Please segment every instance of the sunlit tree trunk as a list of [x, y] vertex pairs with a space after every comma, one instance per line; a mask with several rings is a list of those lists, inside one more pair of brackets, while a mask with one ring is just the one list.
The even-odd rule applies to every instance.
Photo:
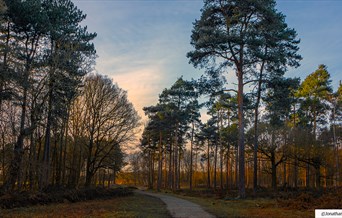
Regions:
[[[243, 81], [243, 73], [242, 68], [243, 64], [241, 63], [239, 64], [237, 73], [238, 77], [238, 122], [239, 130], [238, 141], [239, 153], [239, 183], [238, 181], [239, 187], [239, 197], [244, 198], [246, 197], [245, 188], [245, 156], [244, 125], [244, 108], [243, 110], [244, 105], [243, 101], [244, 97], [243, 86], [244, 86]], [[240, 57], [241, 62], [243, 59], [243, 46], [241, 48]]]
[[194, 122], [192, 122], [191, 138], [190, 145], [190, 164], [189, 181], [189, 185], [190, 191], [192, 191], [193, 181], [193, 148], [194, 132]]
[[159, 138], [158, 153], [158, 177], [157, 186], [157, 190], [160, 191], [162, 184], [162, 133], [160, 130], [159, 134]]
[[172, 156], [173, 152], [172, 152], [174, 145], [173, 147], [173, 143], [170, 143], [169, 161], [168, 179], [168, 186], [171, 190], [173, 187], [173, 170], [172, 165], [173, 167], [172, 161], [173, 163], [172, 159], [173, 161], [173, 154]]
[[211, 188], [210, 173], [210, 143], [208, 138], [207, 143], [207, 188], [209, 189]]

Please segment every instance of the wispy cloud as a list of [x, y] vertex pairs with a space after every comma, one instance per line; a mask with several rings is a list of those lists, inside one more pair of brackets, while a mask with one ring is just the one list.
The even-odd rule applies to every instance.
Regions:
[[[194, 3], [187, 2], [185, 7], [181, 7], [171, 2], [166, 2], [166, 4], [157, 4], [154, 2], [133, 4], [132, 2], [114, 2], [94, 5], [94, 2], [85, 3], [85, 11], [88, 15], [88, 20], [89, 30], [98, 32], [98, 36], [95, 41], [95, 44], [99, 58], [97, 59], [96, 70], [100, 73], [105, 74], [112, 78], [122, 88], [128, 91], [129, 100], [133, 103], [141, 116], [144, 118], [143, 107], [152, 105], [157, 103], [159, 94], [163, 89], [168, 87], [175, 82], [176, 78], [185, 75], [185, 78], [197, 77], [201, 74], [191, 66], [186, 58], [186, 54], [191, 48], [189, 44], [193, 18], [185, 18], [192, 13], [199, 13], [199, 9], [191, 11]], [[174, 10], [175, 7], [182, 10]], [[184, 19], [190, 19], [187, 23]], [[201, 5], [198, 2], [194, 4]]]
[[[156, 95], [159, 91], [163, 89], [163, 80], [159, 71], [162, 70], [158, 67], [146, 67], [148, 68], [137, 70], [139, 71], [133, 71], [127, 74], [111, 75], [114, 81], [118, 83], [120, 87], [128, 92], [128, 97], [138, 111], [140, 116], [144, 116], [142, 109], [143, 107], [151, 105], [156, 103], [158, 99], [158, 95]], [[159, 82], [150, 82], [152, 81], [161, 81]]]
[[[100, 73], [108, 75], [122, 88], [128, 91], [128, 97], [135, 106], [141, 116], [143, 116], [142, 108], [157, 103], [159, 94], [163, 89], [171, 86], [177, 78], [183, 75], [185, 79], [198, 78], [203, 71], [195, 69], [187, 63], [186, 53], [193, 49], [190, 45], [190, 37], [193, 22], [200, 17], [200, 11], [203, 1], [90, 1], [74, 0], [75, 4], [89, 16], [83, 23], [89, 27], [89, 32], [97, 32], [98, 36], [95, 40], [95, 44], [99, 57], [97, 61], [96, 70]], [[278, 8], [287, 16], [286, 20], [290, 27], [296, 29], [302, 41], [300, 45], [300, 53], [304, 58], [299, 68], [290, 70], [287, 76], [300, 76], [302, 79], [315, 70], [319, 64], [326, 64], [336, 85], [341, 77], [338, 70], [342, 69], [341, 42], [342, 30], [338, 21], [342, 19], [342, 5], [340, 1], [319, 1], [315, 2], [309, 1], [278, 1]], [[226, 78], [229, 83], [228, 87], [235, 88], [236, 77], [233, 72], [229, 72]]]

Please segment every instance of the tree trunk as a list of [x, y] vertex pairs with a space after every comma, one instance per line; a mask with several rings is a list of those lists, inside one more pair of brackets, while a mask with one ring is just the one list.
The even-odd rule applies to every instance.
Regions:
[[154, 154], [155, 156], [154, 150], [151, 155], [152, 155], [151, 164], [151, 186], [153, 190], [154, 186], [154, 182], [155, 176], [154, 172], [155, 174], [154, 167], [155, 164], [154, 159]]
[[159, 135], [160, 135], [159, 139], [158, 154], [158, 175], [157, 190], [160, 191], [162, 183], [162, 133], [160, 130]]
[[168, 175], [169, 173], [168, 178], [168, 186], [171, 190], [173, 186], [173, 185], [172, 170], [173, 172], [172, 167], [172, 152], [173, 154], [172, 149], [172, 142], [170, 145], [169, 161], [169, 170]]
[[235, 158], [235, 188], [238, 188], [239, 178], [239, 172], [238, 174], [239, 168], [239, 149], [240, 148], [236, 147]]
[[283, 185], [285, 189], [287, 186], [287, 171], [286, 167], [287, 167], [286, 161], [284, 161], [283, 166]]
[[180, 182], [181, 176], [180, 172], [181, 168], [181, 162], [182, 152], [183, 152], [181, 148], [178, 148], [179, 153], [178, 156], [178, 171], [177, 169], [178, 176], [177, 189], [180, 190]]
[[5, 148], [5, 132], [2, 132], [2, 149], [1, 147], [2, 151], [2, 170], [3, 168], [2, 173], [2, 181], [5, 182], [6, 178], [6, 173], [4, 169], [5, 169], [5, 153], [6, 155]]
[[117, 173], [115, 169], [113, 169], [113, 185], [117, 184], [116, 183], [116, 173]]
[[109, 171], [108, 175], [108, 179], [107, 188], [110, 188], [111, 186], [111, 177], [112, 175]]
[[223, 173], [223, 166], [224, 156], [224, 152], [222, 144], [220, 143], [221, 144], [220, 148], [221, 146], [220, 151], [220, 189], [223, 190], [223, 185], [224, 187], [223, 182], [224, 184], [223, 180], [223, 176], [224, 178]]
[[231, 175], [229, 171], [230, 167], [228, 166], [230, 166], [229, 161], [230, 160], [229, 155], [230, 151], [230, 147], [228, 144], [226, 159], [226, 190], [228, 190], [230, 182], [229, 181], [229, 176]]
[[179, 179], [178, 174], [178, 157], [179, 153], [178, 149], [179, 151], [178, 144], [178, 123], [177, 125], [175, 135], [174, 153], [174, 171], [173, 176], [174, 174], [174, 180], [173, 189], [174, 191], [177, 190], [178, 186]]
[[192, 191], [192, 187], [193, 171], [193, 147], [194, 131], [194, 122], [192, 122], [191, 140], [190, 145], [190, 164], [189, 179], [189, 185], [190, 191]]
[[63, 157], [64, 145], [63, 147], [64, 141], [64, 136], [66, 137], [65, 131], [66, 132], [68, 131], [67, 127], [68, 119], [69, 118], [65, 119], [61, 129], [60, 136], [60, 144], [59, 155], [56, 172], [56, 185], [59, 186], [61, 185], [62, 175]]
[[152, 181], [153, 179], [152, 164], [152, 157], [150, 149], [149, 151], [149, 155], [148, 159], [149, 161], [149, 165], [148, 169], [149, 167], [148, 173], [149, 171], [148, 185], [148, 189], [153, 189], [153, 185]]
[[217, 161], [218, 145], [217, 140], [215, 140], [215, 146], [214, 161], [214, 180], [213, 182], [214, 188], [215, 191], [217, 187]]
[[106, 171], [104, 168], [102, 176], [102, 186], [104, 189], [105, 185]]
[[87, 161], [86, 172], [86, 176], [85, 187], [90, 187], [91, 185], [92, 178], [94, 174], [93, 173], [92, 166], [91, 168], [92, 163], [92, 159], [93, 143], [93, 137], [91, 133], [90, 141], [88, 147]]
[[[57, 172], [58, 158], [57, 140], [57, 134], [55, 129], [54, 131], [54, 145], [53, 150], [51, 164], [52, 162], [51, 166], [52, 174], [51, 172], [52, 177], [51, 181], [51, 185], [53, 186], [57, 185], [55, 184]], [[48, 185], [50, 185], [49, 181], [49, 177], [48, 180]]]
[[165, 150], [163, 154], [164, 156], [164, 189], [168, 188], [168, 181], [169, 177], [168, 179], [167, 169], [168, 165], [167, 167], [167, 158], [166, 147], [165, 145]]
[[[333, 113], [332, 115], [333, 121], [332, 120], [333, 139], [335, 151], [335, 162], [336, 167], [335, 178], [335, 187], [339, 187], [339, 182], [340, 178], [339, 171], [339, 146], [337, 145], [336, 128], [335, 115], [336, 117], [336, 102], [334, 102]], [[340, 84], [341, 86], [341, 83]]]
[[261, 174], [262, 176], [261, 171], [261, 161], [262, 160], [258, 159], [258, 167], [259, 175], [258, 179], [258, 183], [261, 187]]
[[35, 190], [34, 189], [35, 178], [36, 170], [36, 150], [34, 137], [34, 133], [32, 133], [30, 137], [30, 150], [29, 161], [30, 159], [29, 168], [29, 186], [31, 191]]
[[315, 176], [316, 182], [315, 180], [316, 189], [320, 190], [321, 188], [321, 174], [320, 170], [321, 168], [319, 164], [316, 164], [314, 168], [315, 168]]
[[[245, 188], [245, 154], [244, 133], [244, 108], [243, 110], [244, 105], [243, 101], [244, 97], [243, 88], [244, 84], [243, 83], [243, 74], [242, 67], [242, 63], [238, 68], [238, 73], [237, 71], [238, 77], [238, 117], [239, 123], [238, 121], [239, 131], [238, 137], [239, 157], [239, 197], [243, 199], [246, 197]], [[243, 60], [242, 56], [241, 58], [240, 56], [240, 60]], [[242, 52], [240, 55], [243, 56]]]
[[274, 150], [271, 154], [271, 167], [272, 183], [272, 188], [275, 192], [277, 189], [277, 180], [276, 182], [277, 178], [276, 180], [277, 176], [276, 167], [277, 167], [275, 161], [275, 154]]
[[[84, 162], [82, 157], [83, 155], [81, 147], [79, 147], [79, 153], [78, 157], [79, 156], [77, 165], [76, 172], [75, 186], [78, 187], [79, 183], [80, 183], [80, 179], [81, 173], [83, 162]], [[90, 182], [89, 184], [91, 184], [91, 179]]]
[[298, 181], [297, 183], [298, 179], [298, 160], [296, 156], [295, 155], [294, 170], [294, 186], [297, 190], [298, 186]]
[[[261, 96], [261, 88], [263, 76], [264, 63], [266, 63], [263, 61], [260, 71], [259, 79], [258, 82], [258, 86], [256, 103], [255, 107], [254, 126], [254, 141], [253, 160], [254, 165], [253, 170], [253, 191], [254, 195], [256, 194], [258, 185], [258, 168], [257, 170], [258, 162], [258, 156], [257, 158], [258, 150], [258, 121], [259, 111], [259, 107]], [[266, 49], [265, 54], [267, 51]]]
[[[4, 50], [3, 48], [3, 58], [2, 69], [3, 71], [7, 70], [7, 58], [8, 50], [10, 35], [10, 22], [7, 22], [6, 43], [5, 48]], [[2, 142], [1, 146], [2, 154], [2, 180], [4, 183], [6, 179], [5, 176], [5, 129], [2, 133]], [[6, 78], [1, 78], [0, 81], [0, 96], [3, 92], [5, 87], [5, 81], [1, 79], [5, 79]], [[3, 116], [2, 111], [2, 101], [3, 99], [1, 95], [0, 98], [0, 112], [1, 112], [0, 116]]]
[[[64, 153], [62, 165], [62, 182], [65, 186], [66, 182], [66, 166], [67, 150], [68, 134], [69, 125], [69, 121], [68, 123], [67, 121], [65, 134], [64, 147], [63, 145], [64, 150], [63, 153]], [[69, 113], [68, 116], [69, 118]]]
[[310, 188], [310, 166], [308, 162], [306, 165], [306, 188]]
[[92, 182], [94, 174], [92, 171], [91, 172], [89, 168], [86, 172], [86, 174], [85, 187], [89, 188], [92, 184]]
[[[295, 155], [294, 164], [294, 186], [297, 190], [298, 186], [298, 163], [297, 152], [298, 154], [297, 149], [297, 145], [294, 144]], [[293, 124], [293, 130], [297, 129], [296, 128], [296, 105], [294, 102], [294, 110], [293, 115], [294, 113]], [[295, 138], [292, 139], [295, 140]]]
[[43, 166], [42, 174], [41, 178], [42, 178], [41, 184], [43, 189], [47, 187], [48, 183], [49, 176], [50, 172], [50, 147], [51, 129], [52, 121], [52, 93], [52, 86], [51, 81], [49, 87], [48, 106], [48, 112], [46, 128], [45, 137], [44, 149], [43, 160]]
[[[69, 177], [68, 182], [68, 186], [71, 188], [75, 188], [76, 186], [76, 181], [77, 165], [77, 161], [78, 153], [76, 149], [77, 147], [77, 139], [74, 139], [74, 143], [72, 147], [73, 147], [72, 156], [71, 164], [70, 169]], [[80, 156], [79, 158], [81, 158]]]
[[221, 130], [222, 126], [222, 113], [220, 110], [218, 113], [219, 122], [218, 123], [219, 139], [220, 153], [219, 151], [220, 155], [220, 186], [221, 192], [223, 189], [223, 168], [224, 154], [222, 140]]
[[[23, 147], [24, 143], [24, 139], [27, 134], [25, 130], [27, 100], [28, 84], [24, 85], [23, 98], [21, 115], [20, 124], [20, 132], [15, 145], [14, 150], [14, 156], [11, 163], [10, 167], [10, 171], [9, 178], [6, 182], [3, 187], [5, 191], [11, 190], [15, 190], [15, 185], [18, 180], [18, 177], [21, 172], [21, 167], [22, 157], [24, 152]], [[26, 80], [25, 78], [26, 83], [28, 82], [28, 72], [26, 72], [25, 75]]]
[[196, 147], [195, 160], [194, 173], [195, 177], [194, 175], [194, 183], [196, 188], [197, 186], [197, 175], [196, 177], [198, 169], [197, 168], [198, 164], [197, 166], [198, 162], [197, 164], [198, 160], [198, 152], [197, 147], [198, 149], [198, 143], [196, 143]]
[[211, 188], [210, 175], [210, 149], [209, 151], [210, 145], [209, 141], [208, 139], [207, 150], [207, 188], [209, 189]]
[[[272, 184], [272, 188], [275, 192], [277, 189], [277, 174], [276, 170], [277, 166], [276, 159], [276, 153], [275, 136], [275, 132], [276, 131], [272, 130], [271, 141], [271, 153], [270, 151], [271, 166]], [[279, 165], [279, 162], [278, 163]]]

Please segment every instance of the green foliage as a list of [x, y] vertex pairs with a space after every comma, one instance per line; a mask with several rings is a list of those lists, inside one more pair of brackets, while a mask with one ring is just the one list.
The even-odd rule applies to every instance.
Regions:
[[337, 91], [335, 94], [335, 95], [337, 99], [337, 103], [340, 108], [342, 108], [342, 85], [341, 80]]
[[235, 123], [233, 123], [233, 124], [222, 129], [222, 136], [223, 142], [227, 142], [224, 144], [227, 146], [233, 145], [231, 146], [237, 147], [238, 139], [238, 125]]
[[237, 68], [243, 68], [235, 70], [251, 71], [261, 61], [265, 60], [272, 65], [268, 66], [270, 71], [287, 65], [294, 66], [298, 66], [298, 60], [302, 59], [297, 53], [299, 40], [297, 39], [295, 30], [288, 28], [284, 20], [284, 15], [279, 12], [275, 9], [275, 1], [271, 0], [263, 1], [247, 1], [233, 0], [227, 1], [207, 0], [204, 5], [200, 19], [195, 21], [191, 37], [191, 44], [196, 49], [187, 54], [193, 64], [200, 67], [217, 66], [219, 63], [219, 68], [225, 68], [233, 65]]
[[337, 92], [338, 97], [341, 101], [342, 99], [342, 84], [340, 80], [339, 86]]
[[296, 33], [294, 29], [288, 28], [285, 22], [284, 15], [276, 10], [276, 4], [274, 0], [231, 0], [227, 1], [213, 0], [206, 0], [202, 9], [202, 14], [200, 19], [195, 21], [191, 37], [191, 45], [196, 49], [187, 54], [190, 63], [197, 67], [210, 69], [215, 68], [219, 71], [227, 73], [227, 70], [231, 67], [235, 70], [238, 81], [238, 106], [239, 128], [239, 167], [240, 173], [239, 190], [241, 197], [245, 197], [244, 170], [245, 161], [244, 158], [244, 133], [245, 129], [244, 110], [246, 109], [244, 99], [244, 87], [247, 81], [254, 81], [250, 78], [256, 74], [260, 85], [262, 81], [262, 76], [263, 70], [273, 74], [283, 75], [288, 66], [298, 66], [298, 62], [301, 58], [297, 53], [299, 40], [296, 39]]
[[291, 108], [291, 106], [294, 102], [292, 95], [293, 90], [296, 90], [299, 86], [299, 78], [290, 78], [276, 77], [267, 83], [267, 94], [264, 99], [268, 113], [267, 117], [270, 119], [270, 125], [279, 127], [285, 124], [286, 119], [288, 119]]
[[318, 99], [322, 100], [324, 99], [328, 99], [328, 98], [332, 91], [330, 76], [325, 65], [319, 65], [318, 69], [314, 72], [308, 76], [306, 78], [302, 83], [298, 91], [298, 96], [300, 97]]
[[311, 126], [313, 132], [315, 136], [318, 125], [316, 124], [323, 124], [328, 120], [324, 117], [326, 116], [326, 112], [329, 108], [328, 104], [328, 100], [330, 99], [332, 94], [332, 90], [330, 76], [325, 65], [320, 65], [317, 70], [308, 76], [306, 78], [302, 83], [297, 91], [296, 95], [301, 98], [302, 102], [299, 110], [300, 120], [300, 126]]
[[[170, 140], [176, 131], [178, 135], [178, 141], [180, 144], [184, 144], [186, 133], [189, 128], [189, 124], [192, 122], [199, 122], [200, 113], [199, 112], [200, 106], [197, 101], [198, 93], [196, 89], [196, 84], [192, 81], [186, 81], [180, 78], [168, 89], [164, 89], [159, 98], [159, 102], [156, 106], [144, 107], [145, 114], [149, 116], [149, 122], [145, 129], [143, 136], [142, 143], [145, 146], [156, 148], [156, 144], [159, 140], [159, 135], [161, 131], [163, 135], [163, 140]], [[148, 144], [148, 138], [150, 141]]]

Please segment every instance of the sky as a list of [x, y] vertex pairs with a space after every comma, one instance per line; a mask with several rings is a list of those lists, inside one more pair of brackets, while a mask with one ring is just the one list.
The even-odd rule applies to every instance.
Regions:
[[[199, 78], [204, 70], [195, 69], [188, 61], [186, 54], [193, 49], [190, 44], [191, 31], [195, 20], [200, 18], [203, 1], [199, 0], [72, 0], [77, 7], [88, 15], [82, 25], [87, 26], [89, 32], [95, 32], [99, 35], [94, 41], [98, 57], [96, 62], [95, 71], [109, 77], [128, 93], [128, 99], [132, 102], [139, 114], [144, 119], [143, 107], [154, 105], [158, 102], [158, 96], [164, 88], [169, 88], [182, 75], [184, 79]], [[303, 58], [298, 69], [289, 69], [285, 76], [292, 77], [300, 77], [303, 81], [306, 76], [315, 71], [320, 64], [325, 64], [331, 76], [334, 92], [342, 78], [342, 0], [277, 0], [277, 9], [286, 15], [286, 21], [288, 26], [296, 30], [301, 41], [299, 53]], [[228, 78], [228, 81], [234, 81], [234, 78]]]

